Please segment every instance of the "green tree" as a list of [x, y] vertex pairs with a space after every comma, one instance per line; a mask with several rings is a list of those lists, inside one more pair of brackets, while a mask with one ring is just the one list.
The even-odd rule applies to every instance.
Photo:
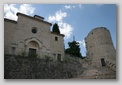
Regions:
[[66, 54], [70, 54], [77, 57], [81, 57], [82, 59], [82, 56], [80, 52], [80, 50], [79, 43], [75, 41], [71, 42], [68, 43], [69, 47], [69, 49], [68, 47], [65, 51]]
[[57, 23], [56, 23], [53, 25], [52, 32], [60, 34], [60, 32], [59, 27]]

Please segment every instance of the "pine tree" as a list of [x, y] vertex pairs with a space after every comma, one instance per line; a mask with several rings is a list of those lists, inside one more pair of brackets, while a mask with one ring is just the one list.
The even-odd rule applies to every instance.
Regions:
[[57, 23], [56, 23], [53, 25], [52, 32], [60, 34], [60, 32], [59, 27]]
[[82, 56], [80, 52], [80, 50], [79, 43], [75, 41], [71, 42], [68, 43], [69, 47], [69, 49], [68, 47], [65, 51], [66, 54], [70, 54], [77, 57], [81, 57], [82, 59]]

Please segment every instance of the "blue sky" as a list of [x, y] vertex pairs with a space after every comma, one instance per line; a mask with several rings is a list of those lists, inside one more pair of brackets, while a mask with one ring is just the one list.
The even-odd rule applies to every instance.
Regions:
[[4, 7], [4, 17], [7, 18], [15, 20], [17, 20], [16, 12], [21, 12], [28, 15], [32, 16], [36, 14], [37, 15], [41, 16], [45, 18], [45, 21], [51, 22], [52, 24], [56, 22], [57, 23], [58, 23], [61, 33], [65, 35], [64, 44], [65, 42], [65, 48], [68, 48], [68, 42], [70, 42], [73, 40], [73, 36], [75, 36], [75, 40], [79, 42], [80, 42], [80, 46], [82, 55], [85, 56], [86, 51], [85, 48], [84, 39], [91, 30], [97, 27], [107, 27], [109, 30], [111, 34], [115, 49], [116, 47], [116, 4], [5, 4]]

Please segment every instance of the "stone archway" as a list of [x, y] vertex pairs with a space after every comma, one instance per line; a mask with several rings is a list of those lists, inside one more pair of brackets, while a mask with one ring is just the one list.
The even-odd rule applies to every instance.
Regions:
[[28, 43], [28, 47], [31, 48], [35, 48], [35, 49], [39, 48], [39, 44], [35, 41], [31, 41]]
[[34, 55], [29, 53], [32, 53], [40, 55], [43, 44], [41, 41], [34, 37], [26, 39], [25, 40], [25, 49], [28, 57], [28, 55]]
[[25, 43], [26, 47], [29, 43], [29, 42], [34, 41], [38, 43], [40, 49], [42, 47], [43, 43], [41, 41], [34, 37], [26, 39], [25, 38]]
[[39, 49], [39, 44], [35, 41], [30, 41], [28, 44], [28, 56], [36, 56]]

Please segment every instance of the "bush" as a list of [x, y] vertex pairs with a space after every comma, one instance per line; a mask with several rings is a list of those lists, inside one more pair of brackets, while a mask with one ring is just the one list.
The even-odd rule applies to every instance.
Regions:
[[45, 54], [45, 58], [46, 62], [54, 60], [50, 57], [51, 56], [46, 55]]

